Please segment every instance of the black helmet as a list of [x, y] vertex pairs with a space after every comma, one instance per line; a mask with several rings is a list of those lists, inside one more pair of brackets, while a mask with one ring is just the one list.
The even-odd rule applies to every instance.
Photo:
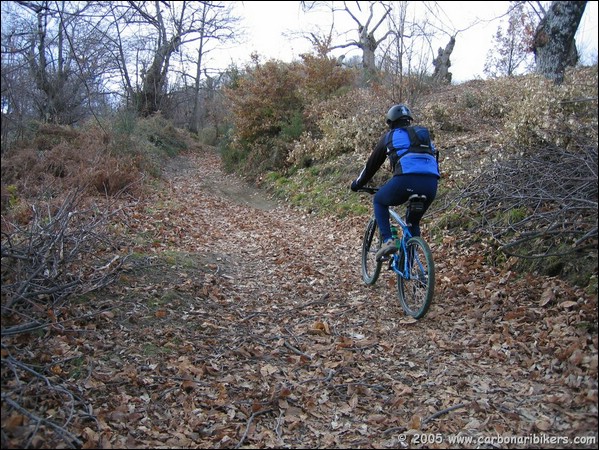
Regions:
[[390, 108], [387, 114], [386, 119], [387, 124], [390, 124], [397, 121], [397, 120], [402, 119], [413, 121], [413, 118], [409, 109], [406, 105], [402, 104], [398, 104]]

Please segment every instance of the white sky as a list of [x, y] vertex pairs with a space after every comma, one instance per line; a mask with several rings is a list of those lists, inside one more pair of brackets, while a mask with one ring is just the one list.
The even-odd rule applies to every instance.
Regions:
[[[243, 19], [241, 26], [246, 29], [245, 38], [240, 46], [226, 51], [219, 49], [219, 69], [224, 69], [233, 62], [240, 66], [250, 61], [250, 53], [256, 52], [264, 59], [272, 58], [287, 62], [297, 59], [299, 54], [314, 51], [307, 39], [297, 37], [300, 32], [320, 30], [327, 32], [331, 23], [331, 12], [307, 13], [300, 12], [299, 1], [244, 1], [235, 3], [237, 7], [236, 14]], [[438, 5], [446, 15], [444, 20], [439, 13], [438, 19], [442, 19], [445, 27], [451, 27], [451, 31], [469, 29], [458, 34], [455, 47], [451, 57], [451, 69], [454, 82], [460, 82], [478, 78], [484, 78], [483, 70], [488, 51], [491, 47], [494, 35], [501, 22], [493, 19], [502, 15], [508, 10], [509, 1], [439, 1]], [[588, 1], [576, 40], [583, 55], [582, 62], [587, 65], [597, 61], [597, 1]], [[336, 28], [337, 32], [355, 29], [355, 22], [344, 14], [336, 13]], [[445, 47], [448, 41], [448, 36], [442, 36], [433, 46], [435, 57], [439, 47]], [[356, 48], [345, 56], [361, 55]], [[335, 56], [342, 54], [343, 50], [334, 51]], [[355, 30], [349, 37], [356, 38]], [[381, 33], [375, 33], [375, 37], [380, 37]], [[426, 2], [411, 2], [422, 4]]]

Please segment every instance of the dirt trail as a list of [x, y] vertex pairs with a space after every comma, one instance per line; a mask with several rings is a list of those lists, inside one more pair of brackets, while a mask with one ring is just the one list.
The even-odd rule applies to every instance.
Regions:
[[[580, 327], [584, 304], [576, 304], [577, 292], [563, 292], [541, 307], [539, 302], [549, 289], [562, 289], [557, 280], [517, 280], [514, 274], [498, 273], [484, 263], [484, 255], [459, 251], [450, 238], [441, 246], [433, 246], [438, 268], [437, 298], [429, 314], [418, 323], [406, 318], [396, 300], [392, 275], [385, 272], [375, 287], [364, 286], [359, 275], [359, 253], [363, 221], [316, 218], [280, 205], [232, 176], [222, 173], [217, 155], [208, 153], [180, 159], [168, 172], [168, 190], [150, 203], [142, 231], [154, 236], [148, 258], [132, 267], [112, 293], [120, 303], [112, 318], [98, 327], [102, 342], [89, 357], [99, 362], [85, 387], [97, 393], [95, 411], [101, 431], [87, 431], [89, 442], [111, 447], [236, 448], [596, 448], [593, 444], [552, 443], [500, 444], [490, 442], [495, 436], [597, 437], [597, 334]], [[560, 304], [573, 297], [576, 307]]]

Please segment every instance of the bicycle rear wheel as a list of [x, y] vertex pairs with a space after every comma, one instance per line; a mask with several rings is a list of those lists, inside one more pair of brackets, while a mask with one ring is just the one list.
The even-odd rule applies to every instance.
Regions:
[[[398, 275], [397, 284], [400, 304], [406, 314], [420, 320], [426, 314], [430, 307], [434, 295], [435, 273], [432, 253], [427, 243], [420, 237], [411, 237], [407, 243], [406, 249], [409, 260], [409, 276], [407, 279], [402, 276]], [[405, 269], [402, 262], [401, 270]]]
[[381, 243], [381, 237], [380, 230], [374, 217], [372, 217], [369, 222], [366, 228], [363, 239], [361, 264], [362, 270], [362, 277], [364, 282], [369, 285], [375, 284], [380, 274], [382, 266], [382, 261], [378, 262], [376, 260], [376, 252], [380, 249]]

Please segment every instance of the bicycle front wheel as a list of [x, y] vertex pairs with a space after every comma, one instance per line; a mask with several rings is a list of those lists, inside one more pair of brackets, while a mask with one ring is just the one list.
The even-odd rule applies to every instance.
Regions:
[[[411, 237], [407, 243], [406, 248], [406, 253], [408, 257], [408, 264], [407, 277], [398, 275], [397, 284], [400, 304], [406, 314], [417, 319], [421, 318], [426, 314], [430, 307], [434, 295], [435, 273], [432, 253], [427, 243], [420, 237]], [[403, 264], [400, 270], [404, 270]]]
[[367, 226], [364, 234], [361, 259], [362, 275], [363, 280], [366, 284], [371, 285], [375, 284], [380, 274], [382, 263], [381, 261], [377, 262], [376, 259], [376, 252], [380, 249], [381, 243], [381, 237], [380, 230], [374, 217], [372, 217]]

